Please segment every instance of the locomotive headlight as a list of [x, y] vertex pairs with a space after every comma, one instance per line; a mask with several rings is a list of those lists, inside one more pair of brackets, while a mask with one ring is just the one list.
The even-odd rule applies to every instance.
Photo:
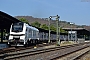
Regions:
[[23, 35], [19, 37], [21, 38], [19, 39], [23, 39], [24, 40], [25, 39], [25, 35]]
[[9, 40], [13, 39], [13, 36], [10, 35], [9, 38]]

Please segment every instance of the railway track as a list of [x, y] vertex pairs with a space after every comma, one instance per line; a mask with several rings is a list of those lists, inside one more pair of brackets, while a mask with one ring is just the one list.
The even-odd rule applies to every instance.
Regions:
[[60, 47], [46, 48], [41, 48], [43, 47], [34, 49], [29, 49], [21, 51], [11, 53], [7, 53], [3, 55], [1, 55], [5, 57], [2, 59], [7, 60], [11, 60], [9, 59], [13, 60], [11, 59], [17, 59], [21, 60], [23, 59], [26, 60], [24, 59], [31, 60], [29, 59], [34, 60], [39, 60], [37, 59], [42, 60], [48, 60], [53, 59], [51, 60], [56, 59], [59, 57], [63, 57], [61, 56], [67, 55], [74, 52], [88, 47], [89, 45], [90, 47], [90, 43], [86, 43], [88, 44], [84, 43], [82, 44], [77, 44], [65, 46]]
[[90, 60], [90, 50], [85, 53], [76, 58], [76, 60]]
[[36, 48], [40, 47], [52, 45], [53, 45], [57, 44], [54, 42], [52, 43], [48, 44], [50, 43], [37, 44], [36, 46], [35, 44], [31, 46], [27, 47], [13, 47], [5, 48], [0, 50], [0, 54], [9, 53], [18, 51], [22, 50], [31, 49], [35, 47], [38, 47]]
[[64, 56], [54, 58], [54, 60], [79, 60], [80, 57], [83, 57], [81, 56], [89, 52], [90, 50], [90, 46], [88, 47], [87, 47], [83, 49], [77, 50], [65, 55], [62, 55]]

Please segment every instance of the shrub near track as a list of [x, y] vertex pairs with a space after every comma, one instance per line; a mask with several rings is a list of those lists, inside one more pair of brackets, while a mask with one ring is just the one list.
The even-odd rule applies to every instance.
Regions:
[[70, 41], [62, 41], [60, 45], [61, 46], [69, 45], [74, 44], [76, 44], [74, 42]]

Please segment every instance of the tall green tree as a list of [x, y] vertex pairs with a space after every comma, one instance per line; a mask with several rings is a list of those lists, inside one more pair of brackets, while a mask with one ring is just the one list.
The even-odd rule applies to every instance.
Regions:
[[39, 22], [35, 21], [34, 23], [31, 23], [31, 25], [36, 27], [40, 27], [41, 24]]
[[48, 30], [48, 26], [45, 24], [44, 24], [39, 27], [46, 30]]
[[54, 25], [50, 25], [50, 29], [51, 31], [55, 31], [56, 33], [56, 27], [55, 29]]
[[29, 24], [28, 20], [27, 20], [24, 18], [20, 18], [19, 20], [25, 23]]
[[61, 28], [60, 29], [60, 33], [68, 33], [66, 31]]

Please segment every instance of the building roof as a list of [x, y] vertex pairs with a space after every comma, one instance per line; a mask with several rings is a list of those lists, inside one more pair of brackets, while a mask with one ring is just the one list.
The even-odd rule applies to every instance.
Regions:
[[61, 28], [67, 31], [72, 31], [70, 30], [75, 31], [77, 31], [78, 34], [86, 35], [90, 35], [90, 31], [84, 28]]
[[4, 29], [9, 28], [10, 28], [10, 26], [12, 23], [19, 22], [19, 20], [9, 15], [8, 14], [1, 11], [0, 12], [0, 30], [2, 28], [6, 28]]

